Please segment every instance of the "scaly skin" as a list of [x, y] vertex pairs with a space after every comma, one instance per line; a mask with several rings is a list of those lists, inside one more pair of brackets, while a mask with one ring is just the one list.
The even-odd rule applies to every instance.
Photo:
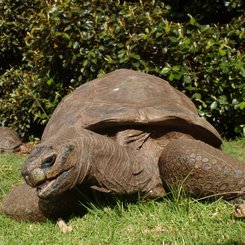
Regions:
[[[90, 187], [101, 192], [110, 193], [119, 196], [135, 196], [137, 199], [139, 196], [150, 195], [154, 195], [153, 192], [155, 188], [161, 191], [155, 195], [159, 196], [164, 192], [161, 181], [159, 171], [157, 166], [158, 158], [149, 153], [145, 154], [144, 150], [139, 150], [137, 151], [131, 148], [123, 147], [107, 137], [93, 133], [89, 133], [86, 142], [86, 147], [89, 147], [89, 152], [92, 153], [91, 158], [87, 160], [90, 162], [91, 169], [88, 175], [88, 180]], [[83, 145], [81, 141], [85, 141], [84, 137], [79, 137], [79, 145]], [[80, 155], [83, 159], [83, 150], [81, 150]], [[85, 135], [84, 131], [83, 135]]]
[[[157, 165], [159, 157], [149, 153], [148, 154], [121, 146], [111, 139], [102, 135], [90, 131], [85, 129], [78, 129], [75, 127], [69, 127], [66, 132], [59, 137], [53, 138], [44, 142], [34, 150], [26, 161], [22, 171], [22, 175], [30, 186], [40, 189], [38, 192], [39, 198], [49, 198], [72, 188], [77, 185], [84, 184], [96, 190], [121, 196], [132, 195], [143, 195], [162, 184]], [[56, 156], [54, 164], [46, 164], [45, 161], [51, 161], [52, 156]]]
[[[63, 217], [73, 212], [77, 199], [73, 197], [72, 189], [76, 186], [82, 193], [93, 190], [132, 199], [132, 194], [138, 198], [138, 194], [147, 198], [155, 198], [164, 194], [162, 182], [171, 187], [177, 187], [182, 184], [193, 197], [221, 196], [225, 198], [233, 198], [244, 193], [245, 181], [245, 165], [232, 157], [215, 148], [200, 141], [192, 139], [186, 139], [186, 135], [176, 134], [178, 139], [166, 139], [167, 145], [163, 144], [160, 148], [157, 142], [150, 138], [137, 151], [126, 146], [122, 146], [109, 138], [84, 129], [79, 131], [72, 126], [63, 136], [44, 142], [34, 150], [27, 160], [23, 170], [23, 175], [33, 188], [23, 185], [14, 189], [4, 200], [2, 209], [5, 214], [17, 220], [43, 221], [47, 218]], [[55, 154], [57, 155], [54, 164], [42, 166], [46, 159]], [[36, 193], [36, 188], [42, 189], [44, 184], [44, 189]], [[50, 183], [55, 180], [52, 185], [45, 185]]]
[[45, 199], [45, 200], [38, 198], [36, 188], [33, 188], [26, 184], [22, 184], [15, 187], [5, 198], [0, 208], [0, 212], [3, 213], [7, 216], [18, 221], [44, 222], [48, 219], [56, 219], [62, 217], [67, 217], [72, 214], [77, 214], [81, 215], [83, 211], [81, 206], [81, 202], [83, 201], [81, 194], [74, 189], [64, 193], [52, 199]]
[[165, 184], [170, 187], [178, 187], [182, 186], [194, 197], [222, 197], [226, 199], [234, 198], [245, 193], [245, 164], [221, 151], [221, 150], [214, 148], [200, 141], [188, 139], [180, 139], [178, 140], [174, 140], [168, 144], [162, 153], [159, 163], [159, 167], [162, 178]]
[[36, 193], [36, 189], [32, 188], [26, 184], [22, 184], [14, 188], [6, 197], [3, 201], [3, 202], [1, 206], [1, 212], [2, 212], [7, 216], [13, 219], [18, 220], [22, 220], [36, 222], [41, 222], [47, 220], [47, 219], [42, 211], [40, 210], [39, 205], [39, 198], [38, 198]]

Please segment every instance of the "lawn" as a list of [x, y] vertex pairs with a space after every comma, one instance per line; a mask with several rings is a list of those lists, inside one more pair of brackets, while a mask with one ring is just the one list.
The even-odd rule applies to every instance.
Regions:
[[[97, 205], [91, 205], [88, 209], [87, 213], [82, 217], [71, 217], [66, 223], [72, 226], [72, 232], [68, 233], [62, 233], [58, 228], [55, 222], [36, 223], [20, 222], [15, 221], [0, 215], [0, 245], [13, 245], [28, 244], [32, 245], [41, 244], [76, 244], [87, 245], [108, 244], [112, 245], [129, 244], [177, 244], [175, 245], [184, 244], [245, 244], [245, 220], [237, 220], [232, 216], [233, 204], [222, 200], [218, 200], [214, 202], [200, 202], [184, 196], [180, 198], [168, 199], [160, 201], [150, 201], [145, 203], [127, 204], [118, 201], [115, 206], [101, 207]], [[20, 175], [20, 168], [26, 156], [19, 156], [12, 154], [5, 154], [0, 156], [0, 203], [3, 198], [14, 185], [22, 182]], [[224, 143], [224, 150], [245, 162], [245, 138], [238, 140]]]

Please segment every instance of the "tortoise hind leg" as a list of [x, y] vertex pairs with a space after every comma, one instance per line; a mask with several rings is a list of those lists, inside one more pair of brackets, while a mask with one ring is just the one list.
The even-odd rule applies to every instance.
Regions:
[[159, 164], [160, 173], [164, 183], [169, 187], [175, 187], [182, 186], [194, 197], [206, 197], [210, 196], [221, 197], [228, 199], [234, 198], [245, 194], [245, 164], [221, 151], [205, 143], [198, 140], [188, 139], [177, 139], [169, 143], [165, 148], [160, 157]]
[[4, 199], [1, 206], [0, 211], [5, 215], [9, 217], [18, 221], [42, 222], [48, 219], [54, 219], [67, 217], [73, 213], [80, 212], [81, 206], [77, 201], [75, 190], [71, 190], [64, 193], [55, 199], [51, 199], [45, 200], [39, 199], [37, 195], [36, 189], [31, 187], [26, 184], [22, 184], [14, 188]]

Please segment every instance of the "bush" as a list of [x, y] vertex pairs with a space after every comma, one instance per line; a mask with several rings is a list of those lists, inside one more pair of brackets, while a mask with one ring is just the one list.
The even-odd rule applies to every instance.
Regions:
[[[245, 109], [243, 80], [245, 76], [244, 61], [244, 16], [234, 19], [228, 24], [219, 25], [213, 24], [200, 25], [190, 14], [187, 22], [182, 23], [174, 22], [169, 20], [172, 16], [171, 8], [160, 1], [155, 0], [135, 3], [108, 0], [104, 1], [93, 0], [85, 1], [66, 0], [57, 2], [42, 2], [43, 6], [39, 5], [40, 11], [25, 18], [26, 31], [24, 37], [20, 39], [20, 43], [24, 44], [21, 49], [22, 64], [13, 71], [6, 71], [1, 78], [0, 88], [5, 89], [7, 93], [1, 101], [5, 106], [0, 106], [1, 118], [0, 124], [15, 125], [23, 135], [35, 134], [32, 125], [45, 124], [56, 105], [64, 95], [79, 85], [118, 68], [131, 68], [156, 75], [170, 81], [172, 85], [184, 92], [194, 101], [201, 115], [207, 118], [224, 136], [231, 137], [241, 135], [244, 125]], [[22, 91], [23, 81], [16, 82], [14, 86], [6, 86], [13, 80], [12, 75], [22, 79], [27, 73], [30, 80], [29, 87], [35, 96], [31, 95], [27, 91], [18, 95], [23, 106], [19, 107], [13, 101], [9, 95]], [[23, 111], [20, 115], [16, 115], [18, 110]], [[31, 7], [27, 12], [34, 12]]]
[[46, 112], [46, 108], [45, 103], [50, 103], [49, 101], [44, 99], [44, 97], [39, 93], [45, 89], [40, 87], [42, 84], [41, 79], [38, 78], [38, 74], [36, 74], [29, 72], [25, 72], [22, 70], [14, 69], [12, 68], [3, 75], [1, 76], [0, 85], [0, 89], [3, 93], [0, 99], [1, 123], [9, 125], [13, 128], [17, 129], [21, 137], [25, 137], [28, 132], [35, 132], [35, 136], [40, 136], [42, 129], [42, 125], [47, 122], [48, 116], [48, 112]]
[[42, 1], [38, 0], [13, 0], [15, 1], [7, 0], [0, 0], [0, 55], [1, 64], [0, 67], [0, 74], [3, 74], [6, 70], [11, 68], [11, 67], [23, 65], [22, 56], [25, 48], [25, 44], [24, 39], [31, 27], [30, 25], [36, 17], [35, 14], [41, 10], [42, 6]]
[[186, 1], [178, 0], [164, 0], [164, 2], [170, 4], [172, 8], [171, 15], [172, 19], [176, 21], [187, 21], [188, 14], [191, 14], [195, 18], [202, 24], [217, 23], [221, 24], [228, 23], [235, 17], [241, 15], [244, 11], [245, 4], [243, 0], [206, 0], [202, 1], [196, 0], [184, 0]]

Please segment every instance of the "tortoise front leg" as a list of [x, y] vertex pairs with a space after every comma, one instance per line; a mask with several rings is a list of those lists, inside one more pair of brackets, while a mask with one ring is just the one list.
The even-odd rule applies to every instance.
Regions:
[[182, 186], [194, 197], [222, 197], [226, 199], [234, 198], [241, 195], [244, 195], [245, 191], [245, 164], [221, 151], [201, 141], [189, 139], [177, 139], [179, 140], [174, 140], [168, 144], [162, 153], [160, 158], [159, 165], [160, 173], [164, 183], [170, 187], [175, 187]]
[[55, 199], [49, 200], [43, 200], [38, 198], [36, 189], [31, 187], [26, 184], [22, 184], [15, 187], [4, 199], [2, 203], [0, 212], [9, 217], [18, 221], [44, 222], [48, 219], [52, 219], [63, 218], [68, 216], [75, 212], [77, 212], [80, 206], [76, 199], [75, 190], [64, 193]]
[[22, 221], [20, 220], [26, 221], [41, 222], [46, 220], [47, 218], [41, 210], [40, 211], [39, 204], [39, 198], [38, 198], [36, 193], [36, 189], [32, 188], [26, 184], [22, 184], [14, 188], [4, 199], [1, 206], [1, 212], [7, 216], [18, 221]]

